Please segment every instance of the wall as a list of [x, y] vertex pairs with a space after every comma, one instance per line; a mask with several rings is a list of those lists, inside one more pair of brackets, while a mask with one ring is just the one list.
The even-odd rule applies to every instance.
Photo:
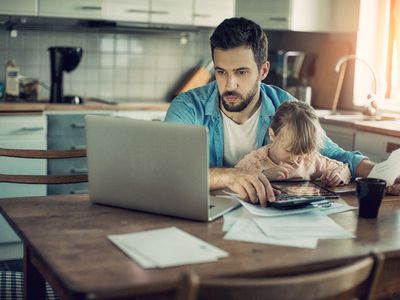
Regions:
[[[80, 31], [75, 30], [65, 31], [53, 31], [49, 30], [18, 30], [18, 37], [11, 38], [9, 32], [3, 29], [0, 30], [0, 68], [4, 71], [4, 66], [9, 59], [14, 59], [20, 69], [21, 74], [30, 77], [38, 78], [48, 85], [50, 84], [50, 66], [47, 48], [51, 46], [73, 46], [82, 47], [84, 52], [82, 61], [76, 69], [64, 76], [64, 94], [75, 94], [80, 96], [113, 99], [126, 99], [130, 101], [167, 101], [171, 96], [171, 91], [193, 67], [209, 59], [210, 55], [208, 41], [210, 33], [210, 29], [200, 29], [194, 32], [184, 33], [188, 41], [186, 45], [181, 43], [182, 33], [178, 31], [170, 32], [141, 32], [107, 33], [100, 30]], [[0, 81], [4, 83], [4, 72], [0, 72]], [[48, 98], [48, 92], [44, 92], [42, 96]]]

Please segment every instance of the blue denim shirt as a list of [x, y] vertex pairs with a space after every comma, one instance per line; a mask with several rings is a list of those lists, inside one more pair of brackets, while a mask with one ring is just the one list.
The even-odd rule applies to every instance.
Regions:
[[[219, 95], [216, 80], [204, 86], [191, 90], [176, 97], [172, 102], [167, 112], [165, 121], [184, 124], [201, 125], [208, 128], [209, 144], [209, 163], [210, 167], [223, 167], [223, 122], [219, 106]], [[261, 83], [261, 104], [259, 120], [257, 132], [257, 148], [269, 143], [269, 137], [268, 130], [270, 126], [271, 120], [277, 109], [283, 102], [294, 99], [294, 97], [285, 91], [275, 86]], [[341, 148], [326, 136], [324, 138], [324, 147], [321, 151], [321, 154], [348, 164], [353, 177], [355, 176], [355, 171], [361, 160], [365, 158], [361, 153], [346, 151]]]

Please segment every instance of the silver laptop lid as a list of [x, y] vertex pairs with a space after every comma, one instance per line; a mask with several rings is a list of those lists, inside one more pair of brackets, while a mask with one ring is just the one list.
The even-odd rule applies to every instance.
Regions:
[[104, 116], [90, 116], [86, 117], [86, 128], [89, 187], [90, 198], [93, 202], [156, 213], [204, 221], [208, 221], [208, 188], [208, 138], [207, 129], [202, 126], [191, 126]]

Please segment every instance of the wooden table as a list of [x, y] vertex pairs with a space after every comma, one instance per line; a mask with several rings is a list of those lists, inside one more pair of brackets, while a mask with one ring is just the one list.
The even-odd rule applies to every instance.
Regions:
[[[22, 239], [25, 245], [26, 299], [42, 299], [44, 279], [48, 280], [60, 296], [66, 299], [116, 299], [120, 298], [161, 299], [173, 297], [183, 271], [191, 269], [203, 276], [213, 276], [245, 274], [271, 275], [303, 272], [307, 270], [317, 270], [355, 259], [372, 251], [385, 253], [386, 259], [377, 294], [380, 299], [400, 293], [400, 197], [389, 196], [384, 199], [378, 219], [357, 219], [357, 211], [351, 211], [331, 216], [337, 223], [356, 234], [357, 239], [320, 240], [316, 249], [304, 249], [224, 240], [222, 230], [223, 218], [210, 223], [204, 223], [91, 204], [87, 195], [30, 197], [0, 200], [1, 211]], [[162, 269], [143, 270], [107, 239], [107, 235], [133, 232], [164, 227], [175, 226], [229, 252], [230, 256], [216, 262]], [[354, 194], [342, 197], [349, 204], [355, 204]]]

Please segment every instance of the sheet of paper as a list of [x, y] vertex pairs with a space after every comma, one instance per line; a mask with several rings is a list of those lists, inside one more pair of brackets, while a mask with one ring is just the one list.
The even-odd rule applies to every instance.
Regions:
[[227, 232], [236, 222], [237, 220], [242, 219], [247, 219], [252, 218], [252, 215], [242, 206], [238, 208], [223, 215], [224, 222], [223, 225], [223, 232]]
[[327, 216], [320, 214], [309, 213], [305, 214], [284, 216], [273, 218], [259, 218], [259, 217], [252, 219], [267, 236], [286, 237], [304, 237], [327, 238], [333, 239], [354, 238], [354, 234], [344, 229]]
[[265, 235], [255, 223], [251, 218], [247, 218], [245, 219], [238, 219], [233, 225], [228, 232], [224, 237], [224, 239], [231, 240], [249, 242], [268, 244], [287, 246], [293, 247], [310, 248], [316, 248], [318, 240], [317, 238], [309, 237], [283, 237], [269, 236]]
[[376, 178], [383, 179], [387, 182], [387, 186], [389, 186], [393, 184], [395, 180], [400, 174], [400, 149], [398, 149], [392, 152], [387, 160], [382, 162], [375, 165], [368, 176], [368, 177], [372, 178]]
[[160, 229], [146, 231], [119, 235], [110, 235], [109, 238], [113, 242], [130, 257], [131, 257], [144, 268], [161, 268], [189, 264], [215, 261], [229, 255], [228, 253], [175, 227], [169, 227]]
[[246, 202], [242, 200], [238, 201], [252, 214], [257, 216], [270, 217], [275, 217], [288, 215], [299, 214], [305, 213], [318, 210], [318, 208], [314, 207], [310, 207], [302, 208], [287, 210], [281, 210], [276, 208], [270, 207], [263, 207]]

